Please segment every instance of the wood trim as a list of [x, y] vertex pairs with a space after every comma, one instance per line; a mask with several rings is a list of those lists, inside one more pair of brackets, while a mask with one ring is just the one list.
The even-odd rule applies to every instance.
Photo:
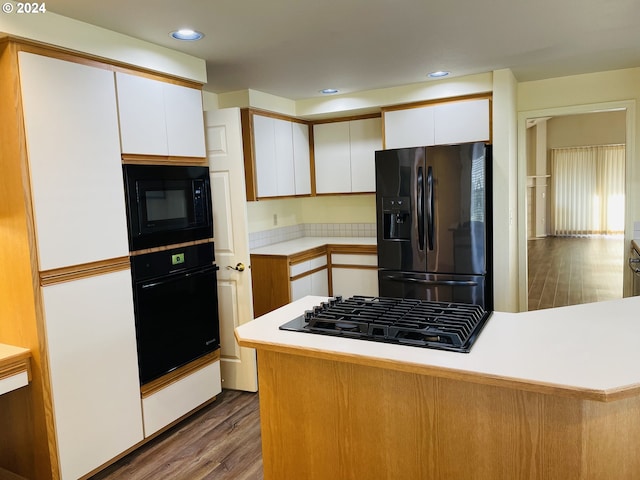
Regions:
[[141, 398], [144, 399], [173, 384], [206, 366], [220, 360], [220, 349], [218, 349], [201, 357], [159, 378], [141, 386]]
[[26, 356], [22, 356], [15, 358], [8, 362], [4, 362], [0, 367], [0, 380], [7, 378], [20, 373], [26, 372], [28, 376], [29, 381], [33, 380], [32, 379], [30, 360], [31, 356], [29, 352]]
[[143, 165], [165, 165], [188, 166], [208, 166], [208, 161], [207, 157], [193, 157], [171, 156], [123, 153], [121, 156], [123, 164]]
[[370, 265], [348, 264], [332, 264], [331, 267], [333, 269], [352, 269], [373, 270], [378, 270], [378, 267], [374, 265]]
[[375, 113], [365, 114], [346, 116], [331, 118], [314, 120], [310, 123], [313, 125], [344, 122], [357, 120], [361, 120], [375, 118], [382, 118], [382, 112], [377, 112]]
[[273, 118], [277, 119], [284, 120], [307, 125], [311, 126], [312, 122], [296, 117], [288, 115], [261, 109], [250, 107], [246, 109], [248, 112], [250, 117], [256, 115]]
[[245, 181], [246, 197], [247, 201], [257, 201], [257, 177], [255, 161], [255, 147], [254, 132], [252, 124], [252, 115], [249, 109], [244, 108], [240, 110], [241, 116], [241, 124], [243, 148], [245, 175]]
[[153, 71], [134, 65], [74, 50], [13, 36], [9, 36], [4, 40], [16, 44], [16, 51], [23, 51], [99, 68], [117, 72], [132, 74], [152, 79], [199, 90], [202, 89], [203, 84], [199, 82], [158, 72]]
[[441, 104], [453, 103], [455, 102], [471, 100], [488, 99], [491, 105], [493, 95], [491, 91], [490, 92], [482, 93], [465, 95], [427, 100], [408, 103], [385, 106], [381, 108], [382, 116], [386, 111], [407, 110], [405, 109], [419, 108]]
[[130, 252], [130, 256], [135, 256], [169, 250], [191, 246], [209, 243], [213, 245], [214, 241], [211, 237], [210, 239], [204, 239], [167, 245], [158, 247], [154, 247], [145, 249], [138, 250]]
[[300, 274], [290, 277], [290, 281], [292, 282], [301, 278], [303, 278], [311, 275], [324, 270], [328, 270], [329, 269], [328, 265], [323, 265], [325, 266], [320, 267], [300, 273]]
[[296, 253], [289, 256], [289, 265], [294, 265], [309, 260], [323, 256], [327, 255], [327, 250], [326, 246], [320, 246], [315, 248]]
[[107, 260], [49, 270], [40, 272], [40, 285], [47, 286], [74, 280], [96, 276], [108, 273], [130, 269], [130, 262], [129, 257], [120, 257], [113, 259]]
[[331, 244], [327, 246], [327, 248], [329, 255], [334, 253], [339, 254], [350, 254], [373, 255], [377, 255], [377, 245], [349, 245]]

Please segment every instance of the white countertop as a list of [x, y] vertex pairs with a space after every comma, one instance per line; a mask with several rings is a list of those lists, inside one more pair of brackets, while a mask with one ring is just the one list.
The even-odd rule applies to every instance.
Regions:
[[236, 328], [236, 335], [241, 345], [305, 355], [318, 356], [405, 370], [535, 391], [607, 401], [640, 394], [640, 297], [520, 313], [494, 312], [473, 346], [469, 354], [280, 330], [280, 325], [298, 316], [327, 298], [308, 296]]
[[302, 237], [297, 239], [273, 244], [268, 246], [252, 249], [250, 254], [269, 255], [279, 255], [286, 256], [291, 255], [315, 248], [331, 244], [344, 245], [377, 245], [377, 241], [376, 237]]

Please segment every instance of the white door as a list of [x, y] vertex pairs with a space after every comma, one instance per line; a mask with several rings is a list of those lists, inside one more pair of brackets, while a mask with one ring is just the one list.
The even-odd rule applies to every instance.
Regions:
[[[223, 388], [257, 392], [257, 374], [255, 350], [238, 346], [233, 332], [236, 327], [253, 319], [252, 293], [246, 204], [244, 166], [240, 112], [239, 108], [229, 108], [205, 112], [205, 124], [212, 193], [215, 249], [216, 262], [220, 268], [218, 275], [218, 286], [221, 344], [221, 375]], [[244, 271], [238, 264], [244, 265]]]

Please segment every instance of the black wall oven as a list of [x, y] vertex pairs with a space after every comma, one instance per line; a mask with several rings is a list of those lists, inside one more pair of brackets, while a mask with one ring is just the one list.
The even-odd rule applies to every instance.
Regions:
[[217, 267], [214, 263], [213, 242], [133, 256], [131, 260], [134, 289], [134, 301], [140, 384], [145, 384], [219, 348], [219, 330], [217, 284]]
[[191, 166], [133, 165], [123, 165], [127, 211], [130, 251], [133, 251], [209, 238], [213, 238], [212, 207], [210, 195], [209, 167]]

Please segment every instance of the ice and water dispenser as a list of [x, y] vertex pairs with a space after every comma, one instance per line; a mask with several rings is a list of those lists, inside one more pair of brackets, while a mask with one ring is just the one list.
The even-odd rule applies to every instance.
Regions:
[[383, 236], [384, 240], [409, 240], [412, 227], [412, 221], [410, 209], [410, 197], [384, 197], [382, 200], [384, 229]]

